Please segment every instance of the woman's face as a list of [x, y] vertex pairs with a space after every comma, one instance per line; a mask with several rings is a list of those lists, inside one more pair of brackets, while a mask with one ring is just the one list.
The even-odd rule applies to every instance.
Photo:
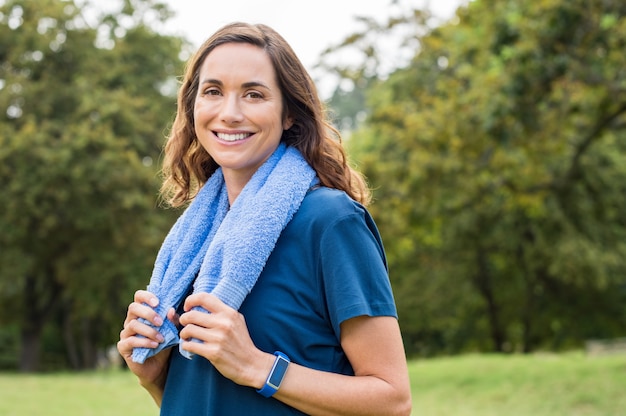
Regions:
[[247, 181], [264, 161], [272, 154], [279, 144], [283, 130], [291, 126], [291, 120], [282, 120], [283, 108], [282, 95], [277, 83], [275, 70], [268, 55], [259, 47], [244, 43], [227, 43], [217, 47], [209, 53], [199, 70], [199, 86], [194, 106], [195, 130], [199, 142], [222, 169], [226, 179], [235, 178], [239, 181]]

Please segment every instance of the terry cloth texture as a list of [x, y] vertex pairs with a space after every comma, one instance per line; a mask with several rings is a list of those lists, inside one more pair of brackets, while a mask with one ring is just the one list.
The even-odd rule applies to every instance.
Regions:
[[179, 342], [178, 329], [165, 315], [171, 307], [178, 308], [193, 283], [193, 293], [206, 292], [212, 293], [232, 308], [238, 309], [258, 278], [282, 231], [298, 209], [308, 190], [318, 182], [316, 174], [297, 149], [281, 144], [252, 177], [230, 208], [221, 167], [213, 174], [171, 229], [158, 253], [150, 282], [147, 289], [158, 297], [160, 303], [154, 310], [163, 318], [164, 324], [158, 329], [166, 340], [154, 349], [135, 348], [132, 355], [133, 362], [142, 363], [149, 357]]

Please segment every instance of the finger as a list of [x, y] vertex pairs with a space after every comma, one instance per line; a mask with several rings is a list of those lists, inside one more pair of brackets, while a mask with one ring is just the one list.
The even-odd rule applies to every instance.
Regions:
[[123, 355], [130, 355], [135, 348], [156, 348], [159, 344], [159, 342], [153, 339], [143, 337], [134, 336], [118, 340], [117, 347], [118, 351]]
[[133, 302], [128, 309], [127, 318], [125, 321], [125, 325], [138, 318], [142, 318], [150, 322], [156, 326], [160, 326], [163, 324], [163, 320], [160, 315], [155, 312], [152, 308], [141, 303]]
[[193, 324], [185, 326], [180, 333], [180, 338], [184, 341], [189, 341], [193, 340], [193, 343], [208, 344], [215, 345], [219, 345], [223, 338], [223, 334], [218, 331], [213, 331], [204, 327]]
[[177, 314], [174, 308], [170, 308], [170, 309], [167, 314], [167, 319], [171, 321], [176, 327], [180, 326], [180, 320], [179, 322], [180, 315]]
[[149, 305], [154, 308], [154, 307], [158, 306], [159, 302], [158, 298], [152, 293], [148, 291], [144, 290], [137, 290], [135, 293], [134, 297], [134, 301], [138, 303], [145, 303]]
[[140, 321], [135, 319], [129, 322], [127, 326], [120, 332], [120, 338], [130, 338], [139, 335], [142, 337], [158, 342], [163, 342], [164, 338], [162, 334], [155, 328]]
[[180, 347], [184, 350], [189, 352], [193, 354], [200, 355], [204, 357], [210, 361], [215, 359], [215, 349], [212, 345], [207, 343], [199, 338], [194, 338], [192, 339], [182, 339], [181, 345]]
[[155, 328], [142, 322], [138, 320], [133, 320], [126, 329], [128, 337], [138, 336], [142, 338], [146, 338], [158, 342], [163, 342], [164, 338], [162, 334]]
[[207, 328], [212, 326], [211, 321], [214, 316], [212, 313], [208, 313], [201, 311], [193, 309], [187, 312], [186, 312], [179, 316], [179, 321], [180, 325], [185, 326], [194, 324], [203, 327], [207, 327]]
[[220, 300], [220, 299], [213, 295], [205, 292], [193, 294], [186, 298], [184, 305], [184, 310], [189, 311], [196, 306], [200, 306], [210, 312], [217, 312], [229, 307]]

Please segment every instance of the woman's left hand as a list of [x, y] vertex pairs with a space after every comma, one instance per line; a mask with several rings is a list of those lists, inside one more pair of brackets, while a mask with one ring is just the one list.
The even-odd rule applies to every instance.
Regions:
[[[224, 303], [215, 296], [207, 293], [197, 293], [189, 296], [186, 300], [184, 306], [185, 313], [180, 316], [180, 324], [184, 326], [180, 333], [180, 337], [184, 340], [182, 347], [185, 350], [203, 357], [210, 361], [221, 374], [238, 384], [250, 386], [258, 389], [262, 387], [271, 368], [275, 357], [256, 348], [251, 338], [243, 315]], [[192, 310], [197, 306], [201, 306], [210, 313]], [[190, 342], [191, 337], [203, 342]]]

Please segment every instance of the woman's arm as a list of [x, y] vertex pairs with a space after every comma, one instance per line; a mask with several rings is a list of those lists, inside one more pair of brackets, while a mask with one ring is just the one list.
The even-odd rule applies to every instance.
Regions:
[[409, 415], [411, 411], [410, 385], [404, 350], [397, 321], [394, 317], [377, 317], [361, 316], [347, 320], [341, 324], [341, 344], [355, 372], [355, 376], [347, 376], [317, 371], [291, 364], [280, 388], [274, 397], [308, 414], [315, 415]]
[[[310, 415], [409, 415], [411, 410], [410, 386], [404, 350], [397, 320], [393, 317], [377, 317], [359, 316], [341, 323], [341, 344], [355, 372], [355, 377], [314, 370], [291, 362], [279, 390], [273, 397]], [[274, 355], [257, 349], [250, 338], [243, 315], [224, 304], [214, 296], [207, 294], [199, 294], [188, 297], [184, 309], [189, 311], [193, 306], [202, 306], [211, 313], [192, 311], [182, 315], [179, 322], [185, 326], [181, 333], [181, 339], [197, 338], [204, 342], [184, 342], [183, 348], [206, 358], [226, 377], [239, 384], [259, 389], [263, 386], [275, 359]]]
[[[155, 308], [158, 304], [158, 299], [150, 292], [140, 290], [135, 293], [134, 301], [129, 305], [123, 328], [120, 333], [120, 339], [117, 344], [117, 349], [131, 371], [138, 377], [140, 385], [146, 389], [152, 397], [157, 405], [160, 406], [168, 369], [168, 363], [171, 349], [167, 349], [149, 358], [142, 364], [134, 363], [131, 358], [134, 348], [155, 348], [163, 339], [162, 335], [154, 328], [139, 321], [142, 318], [152, 322], [157, 326], [161, 326], [163, 322], [160, 316], [150, 307], [144, 304], [148, 304]], [[168, 314], [168, 318], [174, 322], [175, 315], [172, 308]]]

